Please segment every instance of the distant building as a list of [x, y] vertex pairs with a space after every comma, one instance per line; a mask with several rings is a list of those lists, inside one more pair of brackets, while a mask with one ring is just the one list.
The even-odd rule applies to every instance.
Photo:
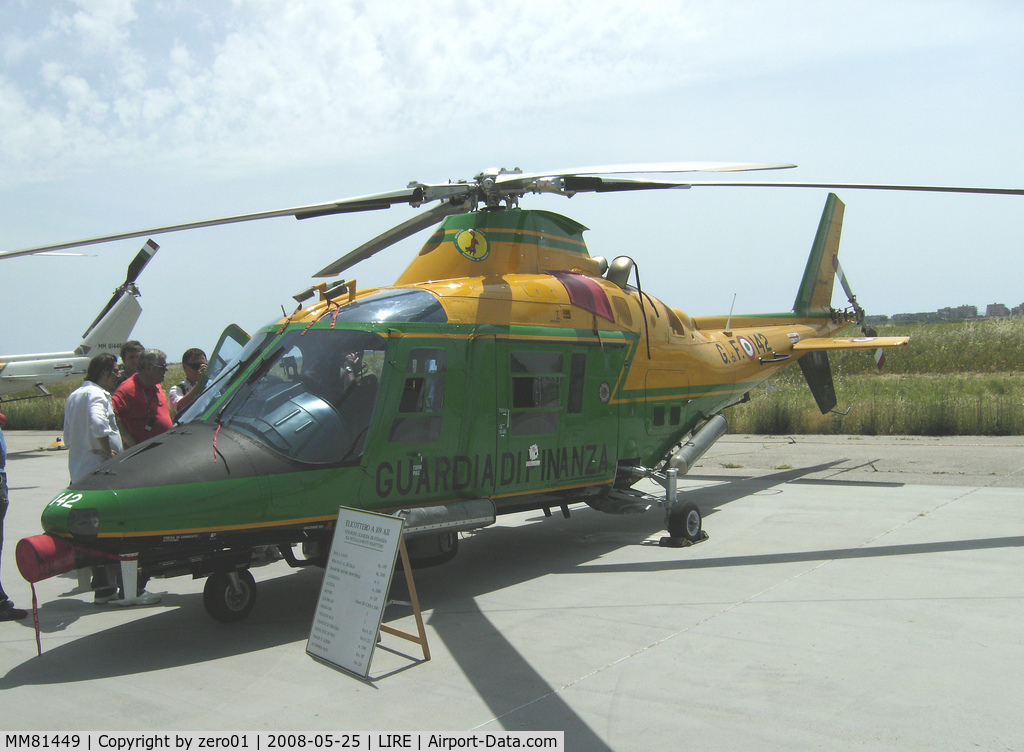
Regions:
[[976, 306], [970, 305], [962, 305], [954, 308], [952, 307], [942, 308], [938, 310], [939, 317], [945, 319], [959, 319], [957, 320], [976, 318], [978, 317], [978, 310]]
[[938, 312], [919, 312], [917, 313], [906, 313], [894, 314], [891, 318], [893, 324], [905, 324], [920, 323], [937, 322], [943, 320]]
[[887, 323], [898, 324], [932, 323], [936, 322], [963, 321], [984, 318], [1003, 318], [1011, 316], [1024, 316], [1024, 303], [1011, 309], [999, 302], [987, 305], [984, 317], [980, 316], [976, 305], [965, 305], [941, 308], [934, 312], [901, 313], [893, 314], [890, 318], [884, 315], [867, 317], [866, 323], [878, 325]]

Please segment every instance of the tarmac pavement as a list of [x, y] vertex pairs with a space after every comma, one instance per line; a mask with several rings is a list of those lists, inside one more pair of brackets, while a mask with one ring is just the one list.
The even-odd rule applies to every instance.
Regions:
[[[305, 651], [323, 571], [290, 569], [283, 561], [253, 570], [260, 592], [252, 615], [234, 626], [214, 622], [202, 608], [202, 581], [180, 578], [150, 581], [150, 591], [168, 591], [156, 607], [96, 606], [68, 575], [36, 584], [42, 654], [38, 657], [32, 619], [0, 624], [0, 721], [5, 730], [68, 731], [468, 731], [564, 730], [567, 750], [1023, 749], [1024, 745], [1024, 437], [960, 438], [725, 436], [679, 485], [683, 495], [700, 506], [709, 540], [686, 549], [659, 547], [665, 516], [657, 509], [641, 515], [611, 516], [576, 504], [569, 519], [532, 513], [505, 516], [493, 527], [464, 537], [454, 562], [414, 573], [432, 658], [424, 662], [417, 646], [385, 634], [365, 682], [311, 659]], [[7, 432], [10, 496], [2, 563], [4, 587], [20, 607], [31, 608], [31, 590], [16, 571], [14, 549], [18, 538], [38, 533], [41, 510], [67, 483], [66, 452], [44, 449], [57, 435], [43, 432]], [[388, 609], [386, 622], [414, 631], [408, 611]]]

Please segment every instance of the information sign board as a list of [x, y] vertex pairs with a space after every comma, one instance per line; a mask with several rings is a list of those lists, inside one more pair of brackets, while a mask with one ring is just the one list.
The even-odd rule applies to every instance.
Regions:
[[368, 675], [401, 540], [404, 519], [341, 506], [314, 619], [306, 649], [307, 654], [364, 678]]

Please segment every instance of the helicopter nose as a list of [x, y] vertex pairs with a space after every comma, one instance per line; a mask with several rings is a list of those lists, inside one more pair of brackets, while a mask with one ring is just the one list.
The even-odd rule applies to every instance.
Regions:
[[117, 515], [117, 494], [113, 491], [76, 491], [68, 489], [56, 497], [44, 508], [41, 518], [43, 531], [57, 536], [70, 536], [76, 539], [94, 539], [100, 532], [101, 523], [105, 522], [108, 526]]

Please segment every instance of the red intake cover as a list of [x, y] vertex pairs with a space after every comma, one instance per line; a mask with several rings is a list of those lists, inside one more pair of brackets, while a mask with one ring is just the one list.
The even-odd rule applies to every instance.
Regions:
[[16, 547], [16, 559], [19, 570], [26, 581], [34, 583], [44, 579], [71, 571], [75, 564], [75, 552], [71, 543], [64, 539], [45, 534], [20, 539]]

